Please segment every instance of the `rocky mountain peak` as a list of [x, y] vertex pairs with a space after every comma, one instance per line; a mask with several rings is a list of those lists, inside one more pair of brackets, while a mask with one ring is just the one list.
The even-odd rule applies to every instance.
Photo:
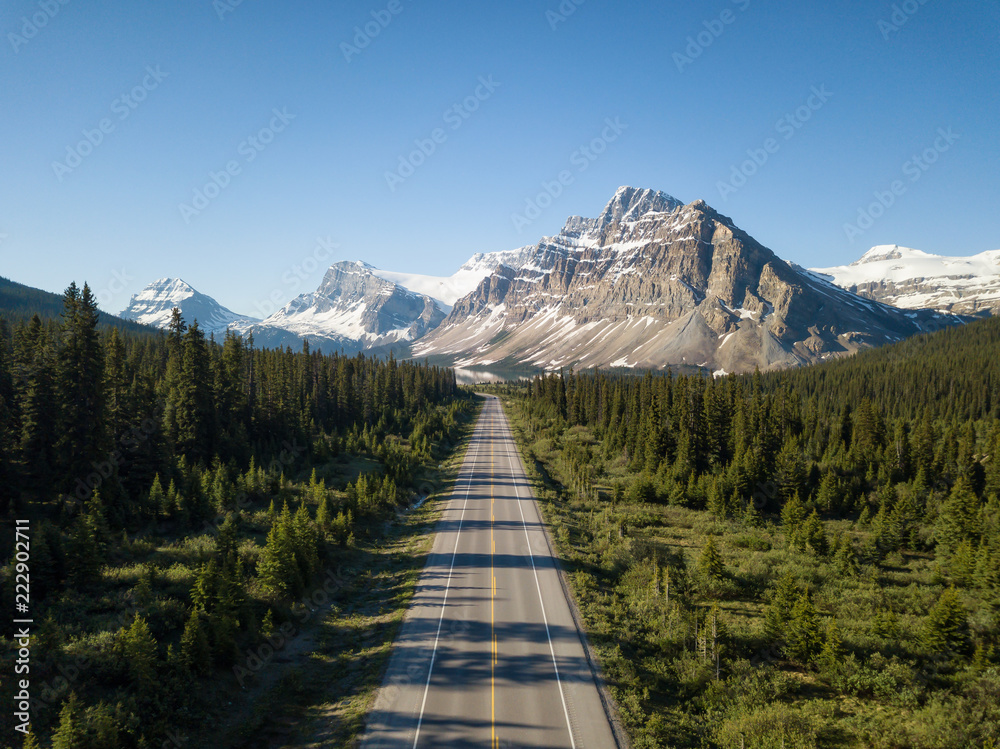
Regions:
[[[596, 228], [603, 228], [611, 224], [626, 221], [634, 221], [649, 213], [670, 211], [682, 205], [680, 201], [661, 191], [623, 186], [619, 188], [596, 220]], [[574, 219], [580, 217], [571, 217], [570, 222]]]
[[559, 236], [543, 238], [517, 270], [500, 265], [474, 292], [459, 300], [443, 323], [414, 346], [416, 355], [450, 355], [461, 365], [488, 364], [499, 361], [544, 367], [664, 367], [684, 364], [728, 372], [787, 367], [850, 353], [866, 346], [881, 344], [955, 321], [933, 313], [905, 313], [855, 296], [806, 271], [793, 267], [699, 199], [687, 205], [660, 191], [621, 187], [596, 219], [570, 217]]

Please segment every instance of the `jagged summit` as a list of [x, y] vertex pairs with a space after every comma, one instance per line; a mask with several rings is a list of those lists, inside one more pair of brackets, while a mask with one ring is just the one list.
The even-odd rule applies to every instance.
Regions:
[[672, 364], [688, 364], [728, 372], [787, 367], [845, 354], [955, 321], [933, 313], [907, 313], [860, 298], [782, 260], [703, 201], [686, 204], [660, 191], [620, 187], [597, 218], [571, 217], [557, 236], [543, 238], [515, 269], [501, 265], [470, 294], [457, 302], [442, 325], [414, 345], [416, 355], [445, 355], [464, 365], [484, 365], [503, 360], [548, 368], [617, 366], [663, 368]]
[[616, 192], [597, 219], [598, 228], [603, 228], [609, 224], [625, 221], [634, 221], [648, 213], [670, 211], [682, 205], [680, 201], [663, 192], [650, 189], [644, 189], [627, 186], [621, 186]]

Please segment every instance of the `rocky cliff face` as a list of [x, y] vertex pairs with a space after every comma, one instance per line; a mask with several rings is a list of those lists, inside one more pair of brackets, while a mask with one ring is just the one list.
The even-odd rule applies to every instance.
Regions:
[[942, 256], [896, 245], [875, 246], [858, 260], [849, 265], [817, 269], [813, 272], [859, 295], [901, 308], [912, 309], [928, 308], [965, 315], [1000, 314], [1000, 249], [965, 257]]
[[702, 366], [721, 373], [793, 366], [845, 354], [955, 322], [953, 318], [929, 312], [904, 312], [857, 296], [785, 262], [700, 200], [686, 206], [665, 193], [622, 187], [595, 220], [572, 216], [558, 236], [541, 240], [516, 268], [502, 265], [457, 303], [442, 325], [414, 345], [416, 355], [446, 355], [463, 365], [487, 365], [501, 360], [551, 368], [613, 366], [663, 368], [674, 363]]

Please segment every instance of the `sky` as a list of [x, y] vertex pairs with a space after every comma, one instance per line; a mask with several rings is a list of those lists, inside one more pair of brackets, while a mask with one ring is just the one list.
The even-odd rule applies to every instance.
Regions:
[[0, 14], [0, 276], [59, 293], [72, 281], [90, 283], [105, 311], [119, 312], [147, 282], [177, 276], [237, 312], [261, 316], [301, 293], [313, 291], [331, 262], [357, 259], [394, 271], [449, 275], [474, 253], [518, 248], [558, 232], [568, 215], [596, 216], [621, 184], [662, 190], [687, 203], [701, 198], [784, 258], [810, 268], [849, 263], [876, 244], [899, 244], [942, 254], [965, 255], [1000, 248], [1000, 5], [979, 0], [670, 2], [418, 0], [176, 0], [166, 3], [113, 0], [5, 0]]

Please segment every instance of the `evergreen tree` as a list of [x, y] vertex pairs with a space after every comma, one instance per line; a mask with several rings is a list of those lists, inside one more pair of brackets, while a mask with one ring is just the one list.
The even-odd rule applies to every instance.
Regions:
[[280, 515], [269, 533], [258, 564], [258, 572], [265, 589], [276, 595], [295, 595], [301, 590], [303, 582], [295, 550], [295, 540], [292, 515], [286, 502]]
[[185, 624], [180, 643], [180, 660], [184, 667], [193, 673], [202, 675], [208, 672], [212, 662], [211, 651], [205, 624], [203, 610], [198, 606], [194, 606]]
[[770, 591], [770, 600], [765, 610], [765, 616], [764, 627], [765, 635], [771, 642], [780, 643], [785, 641], [785, 626], [798, 595], [798, 590], [795, 580], [790, 574], [785, 574]]
[[802, 663], [812, 662], [820, 652], [823, 642], [819, 626], [818, 615], [808, 590], [805, 590], [799, 597], [792, 609], [785, 633], [785, 651], [789, 657]]
[[75, 692], [71, 692], [68, 698], [63, 704], [59, 714], [59, 724], [52, 737], [52, 749], [79, 749], [85, 745], [85, 729], [83, 717], [83, 711]]
[[787, 500], [782, 508], [781, 515], [782, 529], [790, 545], [800, 545], [801, 539], [800, 529], [805, 518], [805, 509], [798, 495], [794, 494], [791, 499]]
[[838, 575], [844, 577], [856, 575], [858, 571], [857, 558], [856, 554], [854, 550], [853, 543], [849, 537], [845, 537], [838, 542], [838, 547], [834, 557], [834, 567]]
[[61, 341], [58, 349], [56, 386], [59, 430], [56, 442], [57, 458], [64, 490], [71, 491], [76, 488], [76, 482], [92, 474], [105, 455], [105, 431], [104, 353], [97, 330], [98, 316], [97, 303], [86, 283], [81, 293], [73, 283], [65, 292]]
[[833, 674], [839, 665], [843, 655], [843, 651], [840, 633], [835, 621], [831, 619], [827, 626], [824, 640], [822, 648], [817, 659], [817, 664], [822, 672], [827, 675]]
[[212, 455], [214, 427], [214, 403], [209, 352], [203, 333], [195, 321], [183, 336], [181, 364], [175, 390], [170, 394], [173, 405], [173, 417], [176, 427], [174, 437], [179, 452], [195, 460], [206, 460]]
[[841, 500], [839, 482], [837, 477], [834, 471], [830, 470], [823, 473], [818, 492], [816, 501], [818, 506], [825, 512], [832, 513], [838, 512], [841, 508]]
[[15, 335], [14, 362], [17, 382], [15, 410], [21, 415], [19, 429], [12, 419], [10, 427], [13, 432], [5, 437], [9, 444], [17, 443], [25, 487], [41, 493], [53, 486], [53, 473], [56, 466], [55, 447], [59, 427], [56, 397], [56, 382], [53, 344], [49, 332], [44, 328], [38, 315], [34, 315], [29, 324]]
[[156, 641], [150, 631], [145, 619], [136, 614], [130, 627], [119, 634], [119, 643], [124, 663], [134, 683], [142, 690], [147, 690], [154, 686], [154, 678], [156, 674], [157, 654], [157, 646]]
[[801, 535], [806, 547], [818, 556], [825, 556], [829, 549], [828, 541], [824, 529], [823, 524], [815, 510], [814, 510], [802, 526], [802, 530]]
[[924, 622], [922, 637], [922, 643], [928, 652], [934, 654], [955, 654], [968, 652], [969, 637], [968, 614], [955, 587], [949, 587], [942, 594], [938, 601], [931, 609]]
[[715, 544], [714, 538], [710, 536], [706, 542], [697, 563], [697, 568], [704, 578], [710, 582], [723, 580], [725, 574], [725, 566], [722, 558]]
[[787, 502], [805, 490], [806, 471], [802, 459], [802, 450], [797, 441], [790, 439], [784, 443], [776, 459], [775, 472], [775, 480], [778, 486], [780, 497]]
[[935, 530], [935, 536], [942, 553], [947, 556], [955, 552], [962, 541], [973, 537], [979, 512], [979, 503], [967, 478], [963, 476], [954, 485], [940, 513]]

